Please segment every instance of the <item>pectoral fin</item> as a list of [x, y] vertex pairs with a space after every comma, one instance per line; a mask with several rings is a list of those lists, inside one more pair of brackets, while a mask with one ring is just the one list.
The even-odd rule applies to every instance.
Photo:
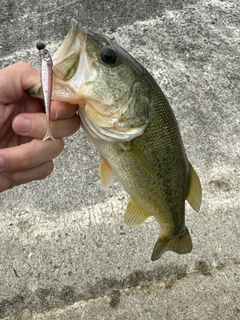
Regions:
[[157, 241], [154, 248], [152, 255], [151, 260], [154, 261], [160, 258], [163, 253], [169, 250], [173, 251], [177, 253], [182, 254], [190, 252], [192, 249], [192, 242], [188, 229], [186, 228], [183, 234], [176, 238], [170, 239], [163, 237], [160, 236]]
[[138, 225], [144, 222], [149, 216], [149, 214], [148, 214], [143, 210], [130, 198], [124, 215], [124, 220], [125, 224], [133, 226], [136, 225]]
[[134, 142], [130, 142], [126, 143], [120, 143], [119, 146], [122, 150], [129, 153], [138, 163], [147, 173], [155, 179], [156, 177], [156, 175], [153, 166], [144, 154], [137, 146]]
[[200, 210], [202, 195], [202, 191], [200, 181], [198, 176], [191, 164], [189, 161], [189, 189], [188, 194], [186, 198], [188, 202], [193, 209], [198, 212]]
[[114, 175], [110, 166], [106, 159], [101, 156], [100, 155], [99, 173], [100, 178], [101, 182], [101, 185], [104, 190], [107, 190], [111, 184], [114, 178]]

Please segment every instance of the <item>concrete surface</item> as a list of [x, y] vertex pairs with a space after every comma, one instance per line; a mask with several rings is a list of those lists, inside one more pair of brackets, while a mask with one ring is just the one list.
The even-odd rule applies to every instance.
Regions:
[[136, 229], [123, 225], [123, 215], [128, 196], [117, 182], [108, 192], [101, 191], [98, 176], [98, 155], [81, 130], [65, 141], [65, 149], [55, 163], [55, 172], [44, 181], [31, 183], [2, 193], [0, 212], [0, 319], [32, 319], [170, 319], [240, 319], [240, 212], [239, 208], [240, 180], [240, 128], [239, 124], [240, 86], [239, 48], [240, 40], [240, 0], [142, 1], [71, 1], [15, 1], [1, 0], [0, 63], [2, 67], [22, 59], [37, 67], [39, 62], [35, 45], [38, 40], [49, 42], [48, 48], [53, 54], [68, 30], [70, 18], [74, 17], [85, 26], [107, 33], [146, 66], [155, 77], [168, 97], [179, 123], [188, 156], [200, 177], [203, 189], [203, 199], [201, 212], [197, 214], [186, 204], [186, 220], [193, 239], [194, 250], [188, 255], [179, 255], [169, 252], [156, 262], [150, 262], [151, 253], [160, 229], [152, 218]]

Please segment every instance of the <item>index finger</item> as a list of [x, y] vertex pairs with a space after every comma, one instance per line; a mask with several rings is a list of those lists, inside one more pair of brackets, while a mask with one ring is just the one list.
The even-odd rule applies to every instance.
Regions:
[[0, 103], [5, 104], [12, 103], [22, 98], [26, 91], [34, 85], [40, 78], [39, 72], [25, 62], [21, 61], [0, 70]]

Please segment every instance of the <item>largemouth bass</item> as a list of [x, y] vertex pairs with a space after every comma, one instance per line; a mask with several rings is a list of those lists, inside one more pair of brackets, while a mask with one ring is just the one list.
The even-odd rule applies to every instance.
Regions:
[[[70, 30], [62, 44], [53, 57], [53, 84], [52, 99], [78, 104], [82, 127], [100, 153], [100, 174], [101, 184], [104, 189], [108, 188], [115, 176], [130, 196], [124, 217], [126, 225], [138, 225], [142, 223], [150, 216], [154, 216], [160, 225], [161, 231], [153, 251], [151, 259], [156, 261], [166, 250], [171, 250], [181, 254], [190, 252], [192, 248], [192, 243], [190, 235], [185, 223], [185, 199], [195, 211], [199, 211], [201, 202], [201, 186], [198, 176], [187, 158], [175, 116], [166, 98], [158, 85], [148, 71], [123, 49], [108, 37], [98, 32], [86, 31], [73, 19]], [[29, 92], [33, 96], [42, 97], [41, 83], [37, 83]]]

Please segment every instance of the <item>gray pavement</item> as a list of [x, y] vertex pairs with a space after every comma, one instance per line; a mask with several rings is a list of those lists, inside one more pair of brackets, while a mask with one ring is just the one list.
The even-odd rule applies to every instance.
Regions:
[[203, 199], [201, 211], [197, 214], [186, 203], [186, 219], [193, 241], [194, 248], [190, 254], [180, 256], [170, 251], [155, 263], [150, 260], [152, 250], [160, 230], [153, 218], [138, 227], [128, 227], [123, 224], [123, 215], [128, 196], [116, 181], [107, 193], [101, 190], [98, 175], [98, 154], [81, 130], [65, 140], [65, 147], [60, 157], [55, 160], [55, 170], [47, 179], [18, 187], [0, 194], [0, 319], [38, 320], [67, 319], [190, 319], [240, 319], [240, 207], [240, 167], [239, 163], [240, 143], [239, 109], [240, 101], [240, 49], [240, 4], [238, 0], [150, 1], [74, 1], [67, 3], [61, 0], [57, 2], [14, 1], [2, 0], [0, 15], [0, 66], [3, 67], [22, 59], [36, 67], [39, 63], [35, 45], [38, 40], [47, 41], [51, 53], [55, 52], [68, 30], [72, 16], [86, 27], [105, 32], [112, 37], [143, 64], [154, 76], [168, 97], [179, 123], [188, 156], [199, 175], [203, 189]]

